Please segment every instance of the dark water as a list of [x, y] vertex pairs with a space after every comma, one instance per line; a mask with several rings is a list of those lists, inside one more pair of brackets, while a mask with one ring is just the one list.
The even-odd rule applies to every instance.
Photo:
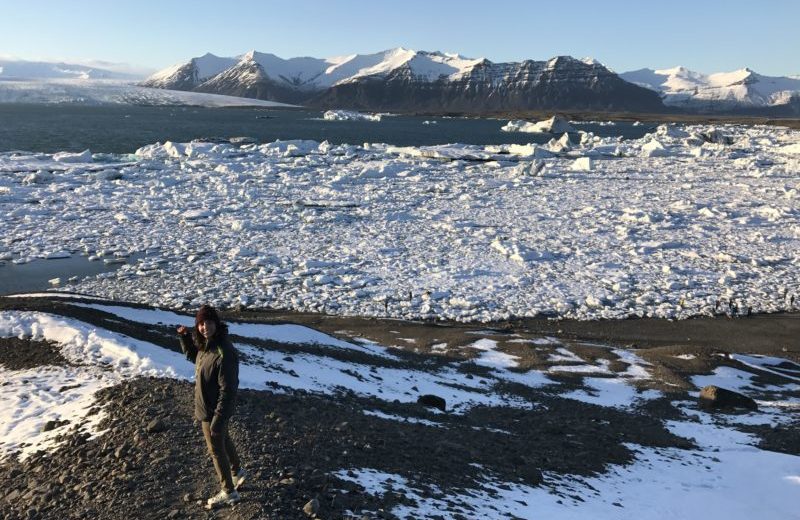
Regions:
[[67, 284], [67, 278], [74, 276], [82, 278], [112, 271], [120, 267], [120, 264], [106, 264], [102, 261], [89, 261], [85, 256], [73, 255], [72, 257], [63, 259], [40, 259], [24, 264], [14, 264], [10, 261], [4, 262], [0, 266], [0, 295], [28, 292], [37, 292], [60, 286], [50, 284], [49, 280], [54, 278], [61, 277], [61, 285]]
[[[505, 120], [400, 116], [384, 117], [381, 122], [358, 121], [323, 121], [322, 112], [291, 109], [223, 108], [120, 106], [95, 106], [0, 104], [0, 151], [20, 150], [37, 152], [80, 151], [89, 148], [92, 152], [111, 153], [131, 153], [143, 145], [170, 140], [184, 142], [199, 138], [248, 136], [263, 142], [293, 139], [327, 140], [334, 144], [346, 143], [383, 142], [403, 146], [414, 146], [451, 143], [488, 144], [547, 142], [552, 135], [500, 132]], [[617, 135], [637, 139], [653, 129], [652, 125], [634, 126], [630, 123], [618, 123], [607, 126], [588, 124], [575, 126], [580, 130], [591, 131], [600, 136]], [[437, 124], [422, 124], [427, 120]]]

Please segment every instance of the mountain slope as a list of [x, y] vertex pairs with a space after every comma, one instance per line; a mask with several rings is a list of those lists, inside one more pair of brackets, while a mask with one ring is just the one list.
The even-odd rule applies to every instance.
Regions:
[[545, 62], [528, 60], [520, 63], [493, 63], [487, 60], [482, 60], [459, 74], [434, 78], [420, 74], [409, 64], [400, 67], [384, 78], [365, 77], [338, 84], [312, 100], [310, 104], [317, 106], [336, 106], [368, 110], [401, 110], [410, 107], [419, 110], [479, 111], [526, 109], [651, 110], [663, 108], [657, 97], [643, 89], [622, 80], [605, 67], [562, 56]]
[[140, 84], [145, 87], [162, 88], [176, 90], [190, 90], [199, 85], [206, 80], [236, 64], [239, 60], [235, 58], [219, 57], [209, 53], [199, 57], [193, 58], [187, 62], [174, 65], [155, 73]]
[[749, 109], [761, 107], [774, 107], [794, 103], [793, 98], [800, 98], [800, 79], [789, 77], [774, 77], [761, 75], [748, 68], [722, 73], [706, 74], [689, 70], [683, 67], [676, 67], [669, 69], [654, 70], [646, 68], [620, 74], [623, 79], [660, 93], [666, 105], [692, 109], [721, 110]]

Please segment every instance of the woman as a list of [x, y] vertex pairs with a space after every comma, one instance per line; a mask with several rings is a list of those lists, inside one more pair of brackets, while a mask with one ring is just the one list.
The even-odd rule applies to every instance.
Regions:
[[208, 500], [207, 504], [209, 508], [238, 502], [240, 498], [238, 490], [245, 478], [245, 473], [241, 466], [238, 455], [228, 433], [228, 422], [233, 413], [238, 385], [238, 354], [229, 339], [227, 325], [222, 323], [216, 310], [209, 305], [203, 305], [196, 314], [194, 331], [190, 334], [190, 330], [183, 326], [178, 327], [177, 331], [182, 349], [188, 359], [196, 364], [195, 377], [195, 417], [201, 422], [203, 434], [222, 488], [220, 492]]

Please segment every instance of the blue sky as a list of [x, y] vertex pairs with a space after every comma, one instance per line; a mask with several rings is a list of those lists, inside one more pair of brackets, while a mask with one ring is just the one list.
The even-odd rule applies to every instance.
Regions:
[[255, 49], [284, 57], [305, 56], [325, 57], [353, 53], [366, 53], [401, 46], [417, 50], [439, 50], [498, 61], [515, 61], [526, 58], [544, 59], [563, 54], [581, 57], [592, 56], [619, 72], [645, 67], [662, 68], [681, 65], [703, 72], [727, 71], [747, 66], [766, 75], [800, 74], [800, 0], [741, 1], [737, 0], [671, 0], [656, 3], [614, 0], [583, 1], [465, 0], [385, 0], [179, 1], [20, 0], [0, 2], [0, 55], [29, 59], [101, 60], [128, 63], [156, 69], [208, 52], [229, 56]]

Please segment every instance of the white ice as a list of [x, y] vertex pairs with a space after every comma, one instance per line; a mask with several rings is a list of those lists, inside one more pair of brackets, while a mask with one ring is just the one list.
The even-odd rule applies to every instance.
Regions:
[[328, 110], [323, 115], [323, 119], [334, 121], [372, 121], [377, 122], [381, 121], [382, 116], [379, 114], [366, 114], [354, 111], [340, 110]]
[[288, 107], [293, 105], [255, 99], [204, 93], [148, 88], [137, 86], [130, 81], [89, 79], [42, 79], [38, 80], [26, 80], [0, 81], [0, 103], [28, 103], [89, 105], [108, 104], [159, 105], [179, 105], [217, 107]]
[[[590, 139], [548, 152], [540, 146], [472, 145], [397, 147], [388, 144], [342, 145], [300, 140], [241, 146], [209, 143], [150, 145], [114, 161], [95, 156], [91, 163], [63, 163], [48, 154], [0, 153], [0, 208], [0, 254], [24, 262], [58, 250], [104, 258], [139, 253], [145, 256], [115, 271], [63, 286], [67, 290], [174, 308], [192, 308], [204, 302], [352, 315], [410, 318], [440, 317], [462, 321], [502, 320], [512, 316], [544, 315], [588, 319], [646, 316], [676, 318], [713, 314], [717, 300], [757, 312], [785, 311], [791, 305], [784, 289], [800, 287], [799, 156], [781, 151], [800, 142], [800, 132], [767, 126], [665, 126], [639, 140]], [[97, 171], [114, 171], [120, 175], [98, 178]], [[34, 183], [25, 179], [46, 172]]]

